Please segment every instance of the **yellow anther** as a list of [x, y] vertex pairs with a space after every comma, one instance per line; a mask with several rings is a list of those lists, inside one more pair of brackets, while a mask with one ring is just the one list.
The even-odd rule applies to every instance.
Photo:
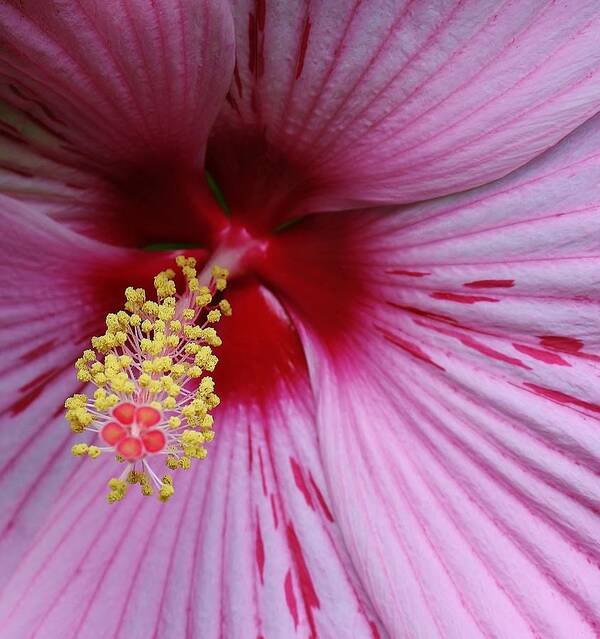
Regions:
[[198, 387], [198, 394], [202, 396], [206, 396], [213, 392], [215, 387], [214, 380], [210, 377], [204, 377]]
[[187, 267], [191, 267], [191, 268], [195, 267], [197, 262], [195, 257], [188, 257], [181, 255], [176, 257], [176, 263], [180, 268]]
[[198, 294], [196, 297], [196, 306], [202, 307], [206, 306], [212, 302], [212, 295], [209, 288], [206, 286], [201, 286], [198, 290]]
[[126, 493], [127, 489], [127, 484], [125, 481], [114, 478], [108, 481], [108, 485], [109, 489], [108, 498], [109, 503], [114, 503], [114, 502], [122, 500]]
[[74, 456], [82, 456], [86, 455], [88, 451], [88, 447], [87, 445], [83, 443], [79, 443], [72, 446], [71, 451]]
[[82, 382], [87, 382], [91, 381], [92, 377], [89, 371], [85, 369], [82, 369], [77, 372], [77, 379]]
[[165, 372], [169, 371], [172, 365], [173, 365], [173, 361], [172, 357], [168, 356], [164, 356], [157, 359], [158, 363], [159, 370]]
[[83, 394], [75, 394], [67, 399], [65, 402], [65, 408], [73, 409], [82, 408], [86, 405], [87, 400], [87, 396]]
[[178, 379], [185, 375], [186, 371], [186, 365], [182, 363], [177, 363], [179, 364], [174, 364], [171, 369], [171, 375], [172, 375], [174, 379]]
[[222, 345], [222, 341], [219, 337], [214, 328], [210, 327], [203, 330], [202, 328], [200, 336], [208, 345], [215, 347]]
[[149, 333], [153, 328], [153, 324], [150, 320], [146, 319], [141, 322], [141, 330], [145, 333]]
[[143, 305], [142, 310], [149, 315], [157, 316], [158, 312], [159, 306], [156, 302], [150, 301], [146, 301]]
[[203, 308], [210, 304], [212, 300], [212, 297], [210, 293], [205, 293], [207, 294], [202, 294], [197, 296], [195, 299], [195, 303], [197, 307], [202, 308]]
[[120, 326], [118, 319], [116, 314], [112, 313], [109, 313], [106, 318], [106, 325], [108, 330], [113, 332], [118, 330]]
[[213, 372], [214, 371], [219, 360], [218, 359], [215, 355], [211, 355], [207, 360], [204, 366], [205, 370], [209, 372]]
[[175, 276], [175, 272], [171, 269], [166, 269], [158, 274], [155, 278], [155, 283], [157, 280], [162, 281], [167, 281], [173, 279]]
[[97, 386], [101, 386], [105, 384], [108, 380], [108, 379], [105, 373], [96, 373], [98, 374], [92, 376], [92, 378], [94, 382]]
[[149, 482], [145, 482], [147, 483], [142, 483], [140, 484], [141, 488], [141, 494], [144, 496], [152, 496], [154, 492], [152, 487]]
[[213, 309], [207, 314], [207, 318], [208, 322], [213, 323], [214, 323], [218, 322], [221, 318], [221, 314], [219, 310]]
[[177, 404], [175, 397], [171, 396], [170, 396], [163, 400], [162, 405], [165, 409], [169, 409], [170, 410], [175, 408]]
[[172, 477], [169, 475], [164, 475], [162, 479], [162, 484], [159, 490], [159, 497], [160, 501], [165, 502], [174, 494], [174, 490]]
[[201, 445], [204, 441], [204, 437], [203, 433], [193, 430], [185, 430], [182, 435], [182, 445], [190, 447]]
[[129, 484], [133, 484], [140, 483], [142, 479], [143, 475], [144, 474], [138, 471], [130, 471], [130, 472], [127, 477], [127, 481]]
[[142, 369], [145, 373], [149, 373], [149, 374], [154, 372], [154, 364], [153, 360], [144, 360], [142, 363]]
[[185, 347], [185, 350], [184, 348], [186, 354], [196, 354], [200, 350], [200, 346], [195, 342], [188, 342]]
[[73, 432], [83, 432], [93, 421], [93, 417], [85, 408], [77, 407], [67, 409], [65, 414], [67, 421], [68, 421]]
[[146, 373], [142, 373], [138, 378], [138, 383], [139, 383], [141, 387], [146, 387], [150, 384], [151, 380], [151, 379], [150, 375]]
[[203, 459], [206, 455], [207, 452], [203, 445], [205, 441], [204, 433], [192, 430], [185, 430], [181, 437], [181, 444], [184, 451], [185, 455], [194, 458]]
[[203, 329], [201, 327], [194, 325], [185, 325], [184, 328], [184, 334], [186, 338], [191, 339], [197, 339], [201, 337], [203, 333]]
[[212, 350], [210, 346], [203, 346], [196, 349], [196, 354], [194, 360], [195, 364], [199, 366], [204, 366], [207, 361], [212, 354]]
[[169, 269], [160, 273], [154, 278], [154, 285], [159, 299], [175, 295], [177, 291], [175, 283], [172, 279], [175, 275], [174, 271]]
[[229, 275], [229, 270], [218, 265], [214, 265], [211, 270], [212, 276], [215, 278], [227, 278]]
[[138, 312], [141, 308], [145, 301], [145, 293], [144, 289], [139, 288], [135, 289], [132, 287], [128, 287], [125, 292], [126, 302], [125, 306], [126, 310], [133, 312]]
[[232, 309], [231, 305], [228, 300], [224, 299], [222, 299], [219, 303], [219, 307], [224, 316], [231, 316], [232, 314]]
[[101, 449], [96, 446], [90, 446], [87, 451], [88, 456], [92, 458], [97, 458], [101, 453]]
[[213, 409], [214, 408], [220, 404], [220, 398], [215, 393], [211, 393], [206, 399], [206, 403], [209, 409]]
[[151, 380], [148, 386], [149, 393], [156, 394], [162, 391], [162, 387], [158, 380]]

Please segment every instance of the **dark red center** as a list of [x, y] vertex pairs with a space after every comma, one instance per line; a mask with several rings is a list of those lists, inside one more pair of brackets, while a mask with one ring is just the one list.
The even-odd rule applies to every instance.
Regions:
[[[137, 237], [137, 244], [165, 241], [193, 246], [177, 251], [196, 257], [201, 265], [208, 260], [221, 261], [231, 269], [230, 285], [225, 292], [233, 307], [233, 316], [222, 321], [217, 328], [224, 344], [217, 351], [220, 362], [214, 374], [218, 392], [224, 401], [265, 401], [276, 385], [306, 375], [306, 364], [297, 328], [299, 321], [334, 351], [343, 336], [355, 322], [356, 310], [364, 296], [362, 280], [356, 270], [355, 239], [337, 215], [322, 214], [290, 220], [297, 208], [289, 197], [278, 197], [275, 188], [263, 210], [259, 205], [259, 193], [253, 191], [244, 204], [238, 192], [224, 192], [225, 199], [235, 204], [227, 214], [217, 203], [202, 177], [183, 173], [175, 175], [171, 173], [149, 172], [138, 174], [129, 186], [119, 185], [120, 220], [127, 222], [128, 234]], [[122, 292], [126, 285], [142, 286], [152, 291], [152, 278], [160, 270], [172, 266], [176, 252], [165, 250], [131, 257], [129, 263], [101, 277], [111, 302], [106, 312], [120, 308]]]

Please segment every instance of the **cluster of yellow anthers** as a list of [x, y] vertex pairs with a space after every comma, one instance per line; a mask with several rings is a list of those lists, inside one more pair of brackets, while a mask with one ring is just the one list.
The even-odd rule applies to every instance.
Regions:
[[160, 501], [166, 501], [174, 492], [172, 475], [166, 474], [159, 478], [148, 461], [162, 454], [168, 470], [189, 469], [193, 458], [202, 459], [208, 454], [205, 445], [214, 438], [212, 410], [220, 401], [214, 390], [214, 380], [205, 373], [213, 372], [218, 361], [212, 349], [221, 345], [221, 340], [211, 325], [232, 313], [231, 306], [221, 295], [227, 284], [228, 270], [214, 265], [208, 286], [201, 286], [197, 275], [195, 259], [179, 256], [176, 261], [186, 281], [185, 292], [177, 294], [174, 271], [170, 269], [158, 274], [154, 281], [158, 301], [147, 300], [144, 289], [127, 288], [125, 310], [106, 316], [106, 334], [92, 339], [92, 346], [75, 362], [79, 381], [93, 383], [97, 388], [91, 398], [84, 394], [77, 394], [65, 400], [66, 418], [73, 432], [93, 431], [98, 434], [99, 445], [77, 444], [71, 449], [74, 455], [95, 458], [104, 452], [113, 453], [124, 468], [120, 476], [109, 480], [108, 501], [112, 503], [123, 498], [129, 484], [139, 484], [143, 495], [152, 495], [156, 487]]

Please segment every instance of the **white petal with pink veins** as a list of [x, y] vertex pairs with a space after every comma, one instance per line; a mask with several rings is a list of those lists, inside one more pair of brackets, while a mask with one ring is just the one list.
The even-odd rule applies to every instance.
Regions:
[[116, 262], [121, 263], [123, 252], [79, 237], [43, 216], [6, 197], [0, 199], [0, 218], [3, 229], [0, 245], [5, 258], [0, 265], [0, 280], [3, 301], [0, 311], [1, 384], [0, 411], [0, 492], [3, 496], [0, 521], [0, 555], [2, 559], [2, 582], [8, 578], [20, 556], [46, 516], [49, 502], [75, 467], [68, 453], [70, 439], [61, 408], [65, 398], [80, 387], [72, 372], [73, 362], [89, 337], [98, 327], [98, 314], [102, 312], [104, 300], [98, 296], [94, 281], [104, 271], [110, 272]]
[[[532, 164], [486, 187], [446, 199], [405, 208], [394, 213], [359, 212], [341, 221], [334, 216], [321, 216], [323, 228], [333, 237], [350, 236], [361, 248], [352, 258], [369, 287], [357, 312], [358, 331], [331, 358], [331, 349], [308, 327], [305, 334], [313, 383], [319, 390], [319, 436], [335, 514], [364, 585], [392, 637], [596, 637], [600, 631], [600, 483], [600, 333], [598, 317], [600, 252], [593, 213], [600, 203], [597, 157], [598, 121], [593, 120]], [[385, 569], [373, 570], [386, 557]]]
[[0, 608], [0, 627], [7, 636], [18, 636], [26, 631], [40, 637], [59, 633], [72, 638], [121, 637], [249, 637], [376, 637], [376, 618], [365, 603], [330, 511], [317, 453], [311, 408], [300, 397], [283, 393], [270, 405], [268, 416], [261, 410], [233, 408], [220, 416], [217, 445], [203, 464], [178, 479], [177, 496], [168, 506], [133, 495], [116, 509], [105, 503], [103, 474], [110, 472], [105, 463], [83, 465], [48, 516], [48, 520], [5, 591]]
[[[232, 87], [218, 123], [212, 155], [222, 181], [242, 208], [248, 205], [248, 191], [270, 201], [279, 192], [279, 205], [313, 211], [349, 207], [368, 202], [389, 203], [410, 202], [464, 190], [505, 175], [551, 146], [598, 111], [600, 53], [597, 46], [598, 6], [593, 2], [578, 3], [576, 12], [570, 5], [542, 2], [496, 2], [439, 0], [435, 2], [363, 2], [359, 0], [300, 2], [239, 0], [233, 3], [237, 38], [237, 63]], [[268, 174], [264, 188], [251, 188], [250, 174], [255, 182]], [[253, 165], [259, 155], [260, 169]], [[293, 196], [286, 202], [284, 192]]]
[[185, 0], [150, 2], [146, 0], [54, 2], [9, 2], [0, 7], [0, 35], [3, 45], [0, 55], [0, 189], [17, 197], [42, 202], [49, 211], [71, 221], [85, 215], [104, 187], [103, 179], [125, 179], [127, 173], [149, 164], [201, 170], [207, 136], [229, 85], [233, 63], [233, 39], [231, 15], [227, 5], [210, 0], [192, 1]]

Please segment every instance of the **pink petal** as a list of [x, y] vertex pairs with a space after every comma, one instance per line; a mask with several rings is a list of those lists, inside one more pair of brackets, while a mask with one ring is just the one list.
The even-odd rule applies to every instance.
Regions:
[[50, 506], [78, 466], [69, 452], [73, 439], [65, 422], [63, 405], [65, 398], [81, 389], [81, 384], [76, 381], [73, 366], [75, 360], [89, 344], [89, 338], [103, 329], [105, 313], [119, 309], [125, 287], [130, 284], [147, 286], [155, 273], [165, 267], [165, 256], [145, 253], [141, 261], [139, 252], [116, 249], [82, 237], [47, 217], [6, 196], [0, 196], [0, 285], [2, 292], [0, 311], [0, 493], [0, 586], [8, 578], [33, 537], [47, 517]]
[[106, 300], [97, 292], [96, 281], [105, 270], [111, 271], [116, 263], [122, 264], [121, 251], [105, 247], [74, 234], [42, 215], [36, 214], [15, 201], [0, 195], [0, 286], [3, 290], [0, 308], [0, 348], [2, 355], [0, 366], [0, 545], [1, 582], [6, 580], [31, 538], [47, 515], [48, 504], [75, 468], [69, 457], [69, 435], [61, 408], [65, 398], [81, 386], [74, 378], [72, 366], [90, 336], [98, 327]]
[[[175, 498], [167, 506], [134, 494], [112, 509], [106, 502], [106, 482], [115, 470], [111, 459], [79, 464], [69, 453], [71, 439], [60, 409], [65, 396], [74, 391], [70, 369], [88, 329], [94, 330], [107, 302], [99, 292], [109, 286], [106, 270], [123, 279], [136, 275], [131, 252], [109, 248], [80, 236], [6, 198], [3, 199], [0, 278], [6, 302], [0, 315], [0, 343], [11, 356], [2, 363], [1, 445], [6, 460], [0, 478], [0, 549], [5, 583], [0, 600], [0, 636], [28, 634], [79, 638], [129, 635], [210, 637], [341, 636], [349, 622], [360, 636], [386, 636], [357, 582], [330, 508], [317, 450], [312, 397], [297, 336], [281, 307], [260, 287], [232, 289], [231, 298], [245, 338], [222, 331], [224, 340], [233, 342], [239, 372], [219, 381], [219, 392], [224, 389], [221, 413], [215, 416], [219, 433], [206, 462], [177, 477]], [[263, 324], [255, 324], [256, 345], [247, 330], [253, 303], [263, 314]], [[261, 375], [254, 368], [259, 347], [269, 368]], [[60, 379], [40, 373], [47, 367], [61, 367]], [[14, 398], [25, 407], [17, 416], [7, 401]], [[250, 394], [235, 393], [242, 381]]]
[[111, 471], [109, 465], [90, 463], [81, 466], [48, 517], [48, 521], [5, 590], [0, 603], [0, 634], [17, 637], [26, 632], [86, 639], [127, 636], [172, 637], [273, 637], [342, 636], [349, 625], [359, 637], [376, 636], [377, 626], [357, 584], [331, 514], [318, 457], [309, 387], [304, 380], [295, 390], [274, 389], [268, 409], [227, 406], [217, 419], [218, 436], [206, 461], [176, 477], [176, 495], [167, 505], [134, 494], [114, 508], [105, 503], [105, 482]]
[[305, 331], [309, 365], [319, 401], [318, 417], [319, 439], [335, 515], [360, 578], [385, 626], [393, 637], [597, 637], [600, 630], [600, 485], [597, 478], [600, 467], [600, 337], [598, 315], [600, 252], [597, 229], [600, 204], [600, 119], [596, 118], [536, 161], [496, 183], [462, 195], [405, 208], [396, 214], [368, 213], [318, 217], [322, 233], [354, 236], [357, 248], [353, 258], [367, 286], [355, 311], [358, 330], [335, 343], [335, 350], [310, 325]]
[[88, 0], [66, 3], [55, 0], [43, 3], [34, 1], [3, 3], [0, 9], [0, 37], [3, 43], [0, 59], [0, 144], [0, 189], [17, 197], [42, 201], [46, 210], [69, 220], [90, 214], [81, 201], [96, 198], [106, 179], [127, 182], [157, 167], [186, 170], [201, 168], [207, 135], [229, 85], [233, 60], [233, 37], [230, 11], [226, 4], [213, 0], [134, 0], [95, 2]]
[[211, 151], [215, 169], [230, 201], [242, 209], [263, 211], [265, 207], [313, 211], [356, 206], [362, 202], [390, 203], [409, 202], [464, 190], [503, 176], [548, 148], [598, 110], [600, 48], [597, 43], [598, 9], [595, 2], [579, 3], [575, 12], [568, 4], [542, 2], [434, 2], [275, 2], [236, 0], [237, 63], [232, 86]]

